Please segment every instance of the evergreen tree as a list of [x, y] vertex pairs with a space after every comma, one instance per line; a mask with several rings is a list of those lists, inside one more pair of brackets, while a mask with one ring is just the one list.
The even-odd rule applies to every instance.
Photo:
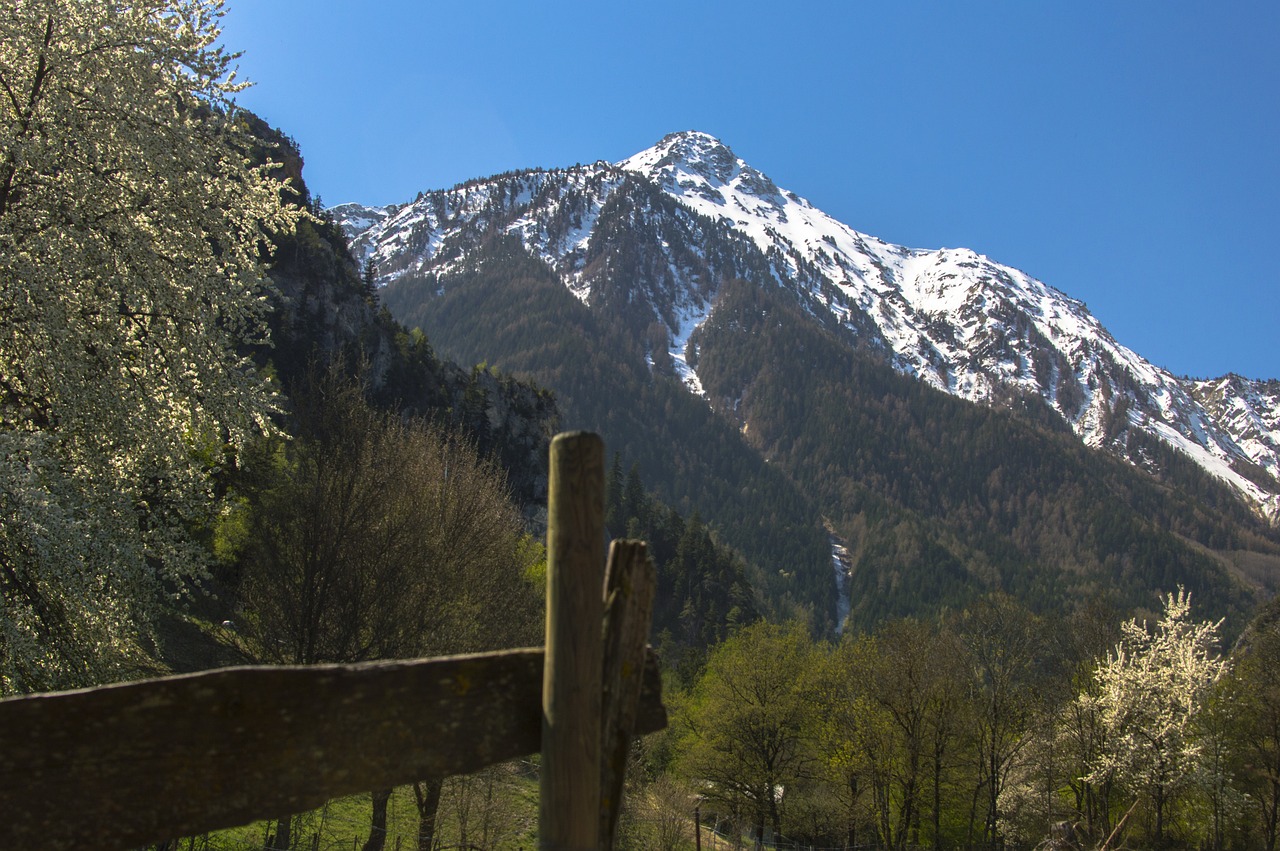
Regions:
[[366, 301], [371, 305], [376, 306], [378, 301], [376, 280], [377, 268], [373, 258], [370, 257], [366, 259], [361, 271], [361, 281], [363, 294]]
[[[622, 490], [623, 486], [622, 475], [622, 463], [620, 453], [615, 452], [612, 464], [607, 474], [606, 480], [605, 519], [606, 528], [612, 532], [614, 530], [625, 531], [627, 518], [624, 513]], [[612, 537], [620, 537], [616, 533]]]

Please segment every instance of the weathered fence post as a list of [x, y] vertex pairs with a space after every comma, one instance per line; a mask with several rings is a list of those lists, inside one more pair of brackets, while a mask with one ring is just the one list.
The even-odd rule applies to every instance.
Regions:
[[544, 671], [539, 833], [541, 848], [568, 851], [597, 848], [600, 837], [601, 766], [602, 648], [604, 537], [604, 447], [599, 435], [578, 432], [557, 435], [551, 443], [548, 509], [546, 653]]
[[603, 635], [604, 656], [601, 754], [601, 774], [600, 849], [612, 849], [621, 807], [630, 741], [635, 734], [647, 639], [656, 587], [656, 571], [643, 541], [615, 540], [611, 544], [607, 566], [604, 594], [605, 615]]

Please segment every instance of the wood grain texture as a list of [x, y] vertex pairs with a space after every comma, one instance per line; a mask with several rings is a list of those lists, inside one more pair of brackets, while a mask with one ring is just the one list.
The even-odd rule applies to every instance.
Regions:
[[[344, 666], [243, 667], [86, 690], [0, 699], [0, 848], [123, 849], [314, 808], [333, 797], [408, 783], [421, 778], [463, 773], [540, 750], [543, 652], [538, 648], [476, 655]], [[647, 659], [641, 731], [654, 731], [666, 725], [656, 658]]]
[[631, 540], [614, 540], [611, 546], [606, 569], [605, 593], [603, 695], [601, 753], [601, 775], [600, 848], [613, 848], [621, 805], [630, 743], [635, 734], [647, 641], [657, 581], [656, 571], [644, 542]]
[[539, 838], [541, 848], [574, 851], [596, 848], [599, 840], [602, 644], [604, 549], [604, 445], [598, 435], [580, 432], [556, 435], [551, 445], [547, 545], [548, 551], [546, 645], [546, 664], [544, 673]]

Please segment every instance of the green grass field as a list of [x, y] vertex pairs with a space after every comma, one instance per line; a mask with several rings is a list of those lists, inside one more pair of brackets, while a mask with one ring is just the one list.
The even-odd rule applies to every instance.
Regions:
[[[451, 778], [446, 782], [438, 814], [437, 848], [537, 848], [538, 783], [529, 765], [514, 762], [469, 776]], [[332, 800], [320, 809], [294, 816], [292, 827], [292, 846], [303, 851], [331, 851], [362, 848], [370, 836], [371, 796], [366, 794]], [[262, 822], [178, 841], [173, 851], [239, 851], [264, 848], [277, 827], [274, 822]], [[388, 803], [386, 851], [412, 851], [417, 848], [418, 813], [412, 787], [397, 787]]]

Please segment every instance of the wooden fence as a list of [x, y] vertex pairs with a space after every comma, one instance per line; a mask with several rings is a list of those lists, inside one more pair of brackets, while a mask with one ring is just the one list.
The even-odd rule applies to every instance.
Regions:
[[541, 750], [540, 846], [551, 849], [611, 848], [630, 738], [666, 726], [657, 661], [645, 645], [655, 585], [653, 567], [641, 542], [615, 541], [603, 562], [604, 446], [595, 434], [559, 434], [552, 444], [548, 529], [547, 647], [421, 660], [294, 667], [240, 667], [69, 692], [23, 696], [0, 701], [0, 848], [129, 848], [315, 808], [330, 798], [461, 773]]

